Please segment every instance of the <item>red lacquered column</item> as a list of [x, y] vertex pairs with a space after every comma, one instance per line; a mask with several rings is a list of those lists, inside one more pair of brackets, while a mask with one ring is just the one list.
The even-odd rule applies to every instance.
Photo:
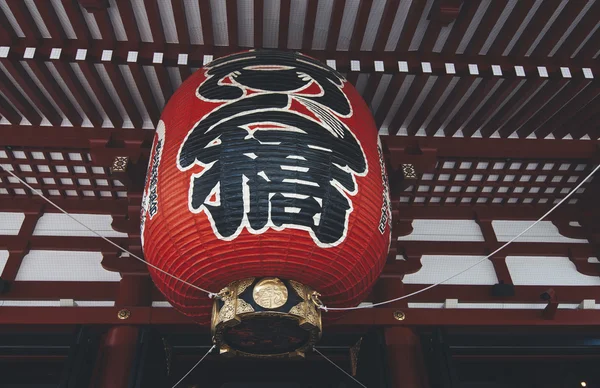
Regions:
[[89, 388], [128, 388], [130, 376], [133, 372], [135, 356], [139, 332], [139, 328], [132, 326], [118, 326], [110, 328], [100, 348], [91, 383]]
[[428, 388], [429, 386], [420, 343], [419, 339], [412, 329], [404, 327], [391, 327], [385, 329], [385, 336], [387, 348], [388, 362], [392, 386], [394, 388]]

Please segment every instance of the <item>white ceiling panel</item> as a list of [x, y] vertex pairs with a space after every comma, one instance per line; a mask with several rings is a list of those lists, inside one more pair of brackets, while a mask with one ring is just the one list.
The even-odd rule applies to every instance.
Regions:
[[590, 276], [579, 273], [574, 264], [570, 261], [568, 257], [547, 257], [507, 256], [506, 261], [514, 285], [574, 286], [596, 286], [600, 285], [600, 277], [596, 276]]
[[18, 235], [20, 229], [25, 217], [24, 213], [6, 212], [0, 212], [0, 235]]
[[[0, 275], [1, 275], [8, 260], [9, 255], [9, 251], [5, 250], [0, 250]], [[1, 214], [0, 216], [1, 218]]]
[[[541, 221], [535, 226], [517, 240], [516, 242], [534, 242], [577, 243], [586, 244], [589, 242], [585, 239], [574, 239], [563, 236], [559, 233], [558, 228], [550, 221]], [[497, 236], [498, 242], [507, 242], [531, 225], [533, 221], [502, 221], [494, 220], [492, 223], [493, 228]]]
[[[443, 281], [460, 272], [468, 268], [481, 260], [482, 256], [461, 256], [439, 255], [423, 255], [421, 259], [422, 267], [418, 272], [404, 276], [403, 283], [408, 284], [434, 284]], [[499, 283], [492, 263], [489, 259], [484, 261], [466, 272], [447, 281], [443, 284], [458, 285], [493, 285]]]
[[81, 282], [90, 281], [112, 281], [116, 282], [120, 281], [121, 277], [119, 273], [104, 270], [101, 265], [102, 253], [98, 252], [54, 251], [32, 250], [23, 260], [15, 281], [77, 281]]
[[[68, 236], [72, 237], [77, 236], [95, 237], [97, 235], [88, 230], [65, 214], [59, 213], [45, 213], [39, 220], [33, 234], [35, 236]], [[72, 214], [73, 217], [104, 237], [128, 237], [126, 233], [117, 232], [111, 227], [112, 219], [111, 215], [79, 214]]]
[[473, 220], [446, 220], [442, 219], [436, 220], [416, 219], [412, 221], [413, 232], [406, 236], [397, 237], [399, 241], [452, 241], [475, 242], [483, 242], [484, 238], [481, 232], [479, 225]]

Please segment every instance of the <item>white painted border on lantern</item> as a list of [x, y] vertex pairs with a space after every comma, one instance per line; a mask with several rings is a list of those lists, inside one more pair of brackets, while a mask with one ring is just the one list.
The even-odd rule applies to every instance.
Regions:
[[[563, 236], [559, 233], [558, 228], [550, 221], [541, 221], [515, 242], [540, 242], [563, 243], [574, 243], [587, 244], [589, 240], [583, 239], [576, 239]], [[526, 229], [532, 223], [531, 221], [511, 220], [493, 220], [492, 226], [499, 242], [507, 242], [518, 235], [522, 231]]]
[[485, 241], [479, 226], [474, 220], [455, 220], [433, 219], [415, 219], [412, 223], [413, 230], [411, 234], [397, 237], [399, 241], [453, 241], [476, 242], [481, 242]]
[[578, 272], [575, 266], [568, 257], [519, 256], [506, 256], [506, 263], [514, 285], [532, 285], [555, 286], [596, 286], [600, 285], [600, 277], [585, 275]]
[[[57, 213], [46, 213], [39, 219], [33, 234], [35, 236], [48, 236], [91, 237], [96, 237], [97, 235], [84, 227], [65, 214]], [[81, 214], [72, 214], [70, 215], [99, 234], [104, 237], [129, 237], [126, 233], [119, 232], [114, 230], [111, 225], [113, 221], [111, 215]]]
[[[422, 268], [416, 273], [405, 275], [403, 279], [403, 283], [408, 284], [434, 284], [443, 281], [475, 264], [481, 260], [481, 256], [438, 255], [422, 255], [421, 260]], [[485, 260], [468, 271], [443, 283], [449, 285], [493, 285], [498, 283], [498, 279], [491, 260]]]
[[102, 256], [102, 252], [64, 251], [31, 250], [24, 258], [17, 274], [15, 281], [73, 281], [77, 282], [98, 281], [106, 281], [117, 282], [121, 280], [121, 275], [117, 272], [113, 272], [107, 271], [101, 266]]
[[14, 236], [18, 234], [25, 218], [25, 213], [9, 212], [0, 212], [0, 235], [9, 235]]

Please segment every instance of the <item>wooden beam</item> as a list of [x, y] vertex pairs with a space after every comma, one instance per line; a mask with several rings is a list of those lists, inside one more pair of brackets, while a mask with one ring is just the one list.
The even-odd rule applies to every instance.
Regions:
[[[520, 56], [500, 56], [488, 55], [484, 56], [448, 53], [425, 53], [410, 51], [373, 53], [366, 51], [332, 52], [325, 50], [306, 49], [302, 52], [321, 61], [336, 59], [337, 70], [344, 73], [351, 72], [350, 60], [360, 61], [362, 74], [375, 72], [375, 62], [382, 62], [384, 66], [383, 73], [392, 74], [401, 73], [423, 75], [422, 62], [429, 62], [431, 66], [431, 75], [447, 75], [445, 63], [453, 63], [458, 77], [473, 78], [492, 76], [492, 65], [499, 66], [503, 74], [500, 78], [514, 78], [523, 79], [523, 77], [514, 75], [514, 66], [522, 66], [526, 73], [526, 78], [543, 78], [552, 81], [564, 79], [560, 67], [570, 67], [572, 80], [585, 80], [582, 68], [589, 68], [593, 74], [600, 74], [600, 66], [591, 58], [585, 57], [569, 59], [561, 58], [539, 58]], [[78, 49], [87, 48], [86, 63], [100, 63], [103, 51], [108, 50], [115, 52], [114, 60], [115, 64], [126, 64], [128, 51], [133, 50], [138, 52], [138, 63], [157, 67], [168, 66], [186, 66], [203, 67], [204, 55], [222, 56], [235, 52], [235, 47], [213, 47], [205, 45], [195, 45], [192, 51], [189, 46], [172, 43], [173, 44], [142, 43], [134, 46], [128, 42], [98, 40], [92, 47], [79, 40], [67, 41], [58, 41], [51, 39], [43, 39], [35, 46], [37, 55], [41, 60], [74, 62]], [[19, 38], [9, 51], [16, 53], [14, 58], [22, 58], [25, 51], [31, 44]], [[177, 65], [179, 53], [189, 54], [188, 65]], [[62, 53], [59, 59], [51, 59], [50, 54], [53, 48], [62, 47]], [[164, 52], [162, 65], [154, 62], [154, 52]], [[547, 67], [548, 77], [540, 77], [537, 67]], [[470, 74], [468, 65], [478, 65], [478, 74]], [[399, 70], [398, 60], [406, 61], [407, 70]]]
[[[394, 317], [395, 308], [378, 308], [350, 312], [330, 326], [331, 330], [338, 330], [344, 327], [379, 326], [464, 326], [472, 327], [493, 326], [535, 326], [576, 327], [597, 326], [600, 321], [600, 310], [558, 310], [553, 320], [544, 320], [540, 310], [517, 310], [503, 309], [499, 310], [477, 309], [409, 309], [405, 311], [406, 319], [398, 322]], [[192, 320], [171, 308], [130, 307], [131, 316], [126, 320], [120, 320], [117, 316], [120, 307], [3, 307], [0, 317], [0, 324], [27, 325], [91, 324], [100, 325], [138, 325], [143, 324], [166, 325], [186, 325], [198, 327]], [[205, 326], [206, 334], [210, 327]]]

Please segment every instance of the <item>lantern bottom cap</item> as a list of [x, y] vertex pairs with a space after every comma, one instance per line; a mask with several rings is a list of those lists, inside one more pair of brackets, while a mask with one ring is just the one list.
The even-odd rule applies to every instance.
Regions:
[[305, 351], [310, 349], [320, 339], [322, 331], [321, 315], [317, 293], [309, 287], [292, 280], [284, 280], [273, 277], [249, 278], [232, 282], [219, 293], [220, 298], [214, 300], [211, 326], [213, 341], [223, 355], [262, 358], [293, 357], [303, 357]]

